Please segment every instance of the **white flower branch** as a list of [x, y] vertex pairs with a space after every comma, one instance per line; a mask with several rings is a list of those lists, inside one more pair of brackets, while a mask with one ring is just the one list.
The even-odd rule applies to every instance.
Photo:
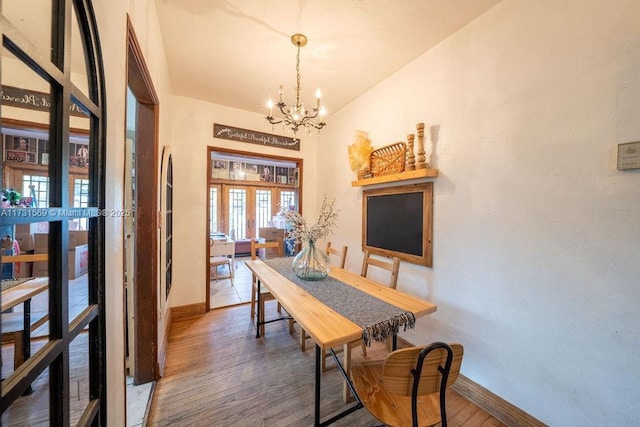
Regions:
[[297, 243], [308, 242], [313, 243], [320, 239], [332, 234], [336, 226], [336, 222], [338, 211], [334, 211], [335, 202], [335, 198], [329, 199], [325, 193], [321, 208], [319, 218], [316, 224], [310, 227], [303, 216], [293, 210], [281, 209], [280, 213], [284, 218], [287, 225], [292, 228], [287, 232], [287, 238], [292, 239]]

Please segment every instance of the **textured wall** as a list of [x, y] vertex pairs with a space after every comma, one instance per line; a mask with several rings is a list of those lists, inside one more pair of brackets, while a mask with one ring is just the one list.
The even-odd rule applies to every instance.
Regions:
[[324, 149], [319, 160], [334, 172], [319, 183], [318, 193], [327, 192], [336, 196], [342, 210], [334, 245], [350, 245], [348, 268], [357, 271], [360, 265], [361, 189], [349, 186], [355, 175], [349, 169], [346, 153], [357, 129], [368, 130], [375, 148], [405, 139], [419, 121], [429, 128], [427, 150], [441, 174], [435, 180], [433, 269], [402, 263], [398, 288], [426, 298], [438, 304], [438, 313], [420, 321], [407, 338], [419, 344], [441, 339], [459, 341], [466, 346], [463, 374], [550, 425], [565, 426], [604, 425], [636, 425], [640, 423], [639, 351], [640, 251], [640, 171], [616, 171], [616, 144], [640, 139], [640, 3], [634, 0], [536, 1], [505, 0], [335, 115], [320, 138]]

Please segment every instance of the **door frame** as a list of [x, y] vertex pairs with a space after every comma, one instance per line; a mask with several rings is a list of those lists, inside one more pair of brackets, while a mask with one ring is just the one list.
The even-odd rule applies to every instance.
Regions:
[[127, 83], [137, 102], [136, 147], [135, 152], [136, 172], [135, 219], [136, 248], [144, 247], [145, 251], [135, 250], [134, 302], [135, 334], [135, 361], [133, 382], [136, 386], [159, 378], [158, 353], [158, 316], [157, 312], [158, 284], [158, 257], [157, 252], [158, 229], [157, 225], [158, 197], [158, 163], [157, 159], [159, 106], [159, 100], [129, 16], [127, 16]]
[[[298, 197], [299, 211], [302, 215], [303, 195], [303, 159], [299, 158], [275, 155], [230, 149], [212, 146], [208, 146], [206, 159], [207, 163], [206, 172], [207, 170], [206, 181], [206, 216], [207, 220], [206, 225], [206, 230], [209, 230], [209, 226], [211, 221], [210, 208], [210, 188], [211, 184], [223, 184], [218, 180], [212, 179], [212, 165], [211, 158], [212, 152], [219, 152], [228, 155], [233, 155], [256, 158], [262, 158], [270, 160], [294, 163], [298, 164]], [[209, 262], [205, 262], [205, 312], [210, 311], [210, 269]], [[208, 231], [206, 231], [203, 241], [205, 242], [206, 252], [206, 261], [210, 256], [210, 244]], [[255, 182], [235, 181], [228, 181], [240, 185], [255, 185]], [[223, 193], [221, 199], [225, 198]]]

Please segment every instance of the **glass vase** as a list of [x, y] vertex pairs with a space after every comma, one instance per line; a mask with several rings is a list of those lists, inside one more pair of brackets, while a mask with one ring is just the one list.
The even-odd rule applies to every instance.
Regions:
[[324, 279], [328, 274], [330, 265], [330, 261], [327, 255], [320, 249], [316, 247], [315, 242], [310, 241], [295, 257], [292, 263], [292, 268], [295, 275], [304, 280], [315, 281]]

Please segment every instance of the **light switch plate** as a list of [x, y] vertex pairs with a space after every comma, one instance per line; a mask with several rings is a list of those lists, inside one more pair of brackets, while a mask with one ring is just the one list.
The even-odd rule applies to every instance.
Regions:
[[618, 149], [617, 170], [636, 169], [640, 168], [640, 141], [627, 143], [618, 144]]

